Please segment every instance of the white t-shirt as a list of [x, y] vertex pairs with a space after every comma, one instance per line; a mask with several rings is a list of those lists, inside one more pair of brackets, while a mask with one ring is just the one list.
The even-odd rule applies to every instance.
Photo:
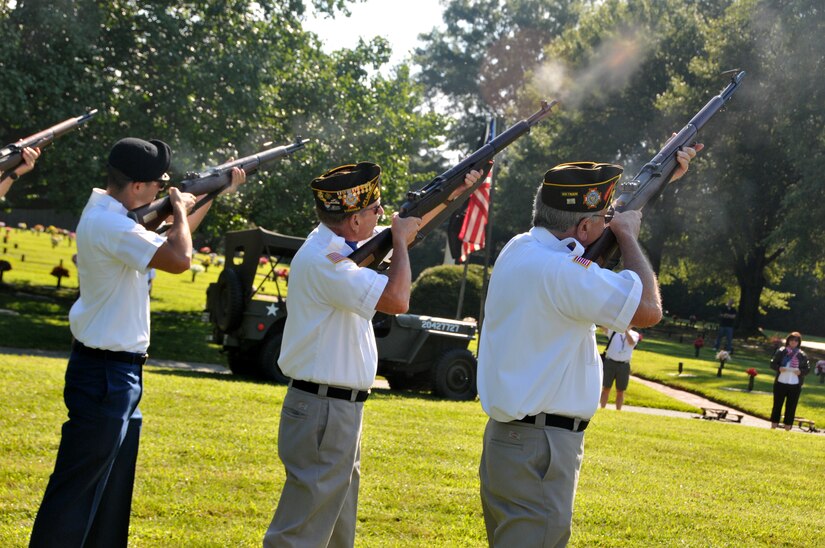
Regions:
[[147, 230], [127, 217], [128, 212], [122, 204], [101, 189], [94, 189], [82, 214], [77, 230], [77, 264], [80, 289], [80, 297], [71, 308], [69, 315], [70, 326], [73, 337], [88, 347], [140, 353], [146, 352], [150, 339], [149, 292], [147, 272], [149, 263], [158, 249], [167, 240], [156, 233]]
[[346, 257], [353, 251], [342, 239], [321, 223], [308, 237], [291, 262], [289, 290], [287, 300], [288, 314], [278, 363], [284, 374], [294, 379], [361, 390], [368, 390], [373, 383], [377, 369], [377, 348], [371, 320], [378, 302], [388, 281], [387, 277], [367, 268], [361, 268]]
[[628, 330], [629, 337], [623, 332], [616, 332], [610, 329], [607, 334], [610, 344], [607, 349], [606, 353], [606, 357], [617, 362], [630, 362], [633, 351], [639, 340], [639, 333], [633, 330]]
[[534, 228], [513, 238], [501, 252], [492, 273], [479, 346], [478, 367], [478, 391], [484, 411], [494, 420], [506, 422], [542, 412], [589, 420], [597, 409], [602, 379], [602, 369], [595, 337], [595, 322], [622, 333], [628, 326], [640, 302], [642, 287], [639, 277], [631, 271], [614, 273], [580, 257], [584, 249], [576, 240], [569, 238], [561, 241], [546, 229]]

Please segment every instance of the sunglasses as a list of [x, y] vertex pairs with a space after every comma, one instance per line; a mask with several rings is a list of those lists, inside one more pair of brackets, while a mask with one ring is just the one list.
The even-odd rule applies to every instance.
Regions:
[[372, 211], [375, 215], [379, 215], [382, 208], [382, 204], [378, 203], [377, 204], [371, 207], [366, 208], [367, 210]]

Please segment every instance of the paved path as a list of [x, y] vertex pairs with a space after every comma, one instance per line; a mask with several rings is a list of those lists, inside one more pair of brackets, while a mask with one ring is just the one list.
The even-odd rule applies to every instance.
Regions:
[[[687, 403], [696, 407], [727, 409], [733, 413], [743, 414], [741, 425], [764, 428], [770, 428], [770, 422], [742, 412], [691, 393], [667, 386], [663, 384], [632, 376], [631, 381], [647, 386], [677, 400]], [[153, 359], [151, 356], [146, 366], [221, 374], [229, 374], [230, 370], [223, 365]], [[622, 412], [635, 412], [654, 415], [688, 418], [698, 418], [697, 414], [664, 409], [640, 407], [624, 405]], [[0, 347], [0, 354], [29, 355], [68, 359], [69, 352]], [[389, 386], [386, 380], [378, 378], [372, 388], [388, 390]], [[728, 421], [716, 421], [721, 424], [741, 424]], [[614, 404], [608, 404], [608, 408], [615, 409]], [[793, 431], [802, 432], [796, 426]]]

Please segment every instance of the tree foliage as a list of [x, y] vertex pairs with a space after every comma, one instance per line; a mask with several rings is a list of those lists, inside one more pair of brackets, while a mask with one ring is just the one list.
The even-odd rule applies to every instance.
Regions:
[[[825, 192], [817, 176], [823, 169], [823, 82], [825, 65], [822, 43], [824, 10], [812, 0], [777, 3], [764, 0], [708, 0], [692, 3], [646, 0], [616, 0], [564, 3], [569, 18], [541, 41], [541, 51], [523, 52], [518, 69], [520, 86], [507, 87], [481, 75], [474, 61], [488, 54], [486, 29], [519, 28], [520, 21], [507, 11], [482, 17], [495, 2], [449, 1], [445, 17], [452, 13], [458, 27], [429, 34], [430, 43], [418, 53], [430, 96], [447, 95], [456, 112], [462, 107], [481, 110], [486, 97], [506, 97], [501, 114], [515, 121], [543, 96], [562, 99], [558, 113], [502, 155], [494, 202], [494, 246], [528, 227], [534, 192], [545, 170], [560, 162], [576, 160], [604, 161], [622, 164], [629, 178], [727, 82], [719, 73], [739, 66], [749, 74], [726, 111], [717, 116], [698, 137], [708, 147], [691, 166], [691, 172], [645, 209], [642, 242], [665, 283], [673, 283], [712, 302], [731, 296], [740, 297], [739, 315], [744, 331], [755, 330], [767, 310], [786, 308], [796, 300], [785, 281], [793, 271], [800, 277], [822, 276], [823, 232], [809, 220], [820, 216]], [[480, 88], [493, 82], [494, 94]]]
[[[283, 145], [299, 136], [312, 140], [306, 149], [254, 176], [240, 196], [220, 200], [201, 228], [216, 237], [226, 228], [252, 223], [293, 234], [305, 234], [314, 223], [312, 199], [307, 187], [310, 179], [337, 165], [367, 160], [381, 164], [386, 204], [395, 204], [410, 184], [433, 173], [411, 175], [411, 161], [422, 151], [436, 146], [443, 127], [441, 117], [418, 108], [423, 99], [421, 87], [411, 81], [407, 66], [399, 66], [386, 77], [378, 70], [389, 62], [389, 43], [379, 38], [350, 49], [325, 54], [316, 35], [302, 30], [301, 22], [307, 3], [300, 1], [203, 0], [178, 2], [119, 0], [60, 0], [45, 2], [20, 0], [15, 7], [1, 13], [0, 44], [7, 84], [0, 92], [0, 136], [10, 141], [90, 108], [100, 108], [101, 114], [80, 133], [70, 135], [45, 154], [37, 169], [7, 195], [11, 207], [38, 206], [83, 207], [91, 185], [102, 186], [105, 159], [112, 142], [129, 135], [167, 140], [173, 148], [173, 176], [261, 150], [267, 142]], [[313, 0], [314, 9], [338, 17], [346, 15], [346, 0]]]

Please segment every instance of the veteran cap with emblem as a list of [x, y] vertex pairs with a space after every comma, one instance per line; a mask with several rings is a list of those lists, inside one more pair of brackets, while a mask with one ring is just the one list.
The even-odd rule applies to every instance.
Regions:
[[554, 209], [576, 212], [585, 212], [601, 210], [608, 206], [616, 184], [623, 171], [621, 166], [606, 163], [584, 162], [571, 162], [557, 165], [546, 172], [541, 190], [541, 199], [544, 204]]
[[344, 165], [333, 169], [314, 179], [311, 184], [317, 207], [329, 213], [350, 213], [360, 211], [380, 198], [380, 180], [381, 168], [376, 164], [368, 162]]

